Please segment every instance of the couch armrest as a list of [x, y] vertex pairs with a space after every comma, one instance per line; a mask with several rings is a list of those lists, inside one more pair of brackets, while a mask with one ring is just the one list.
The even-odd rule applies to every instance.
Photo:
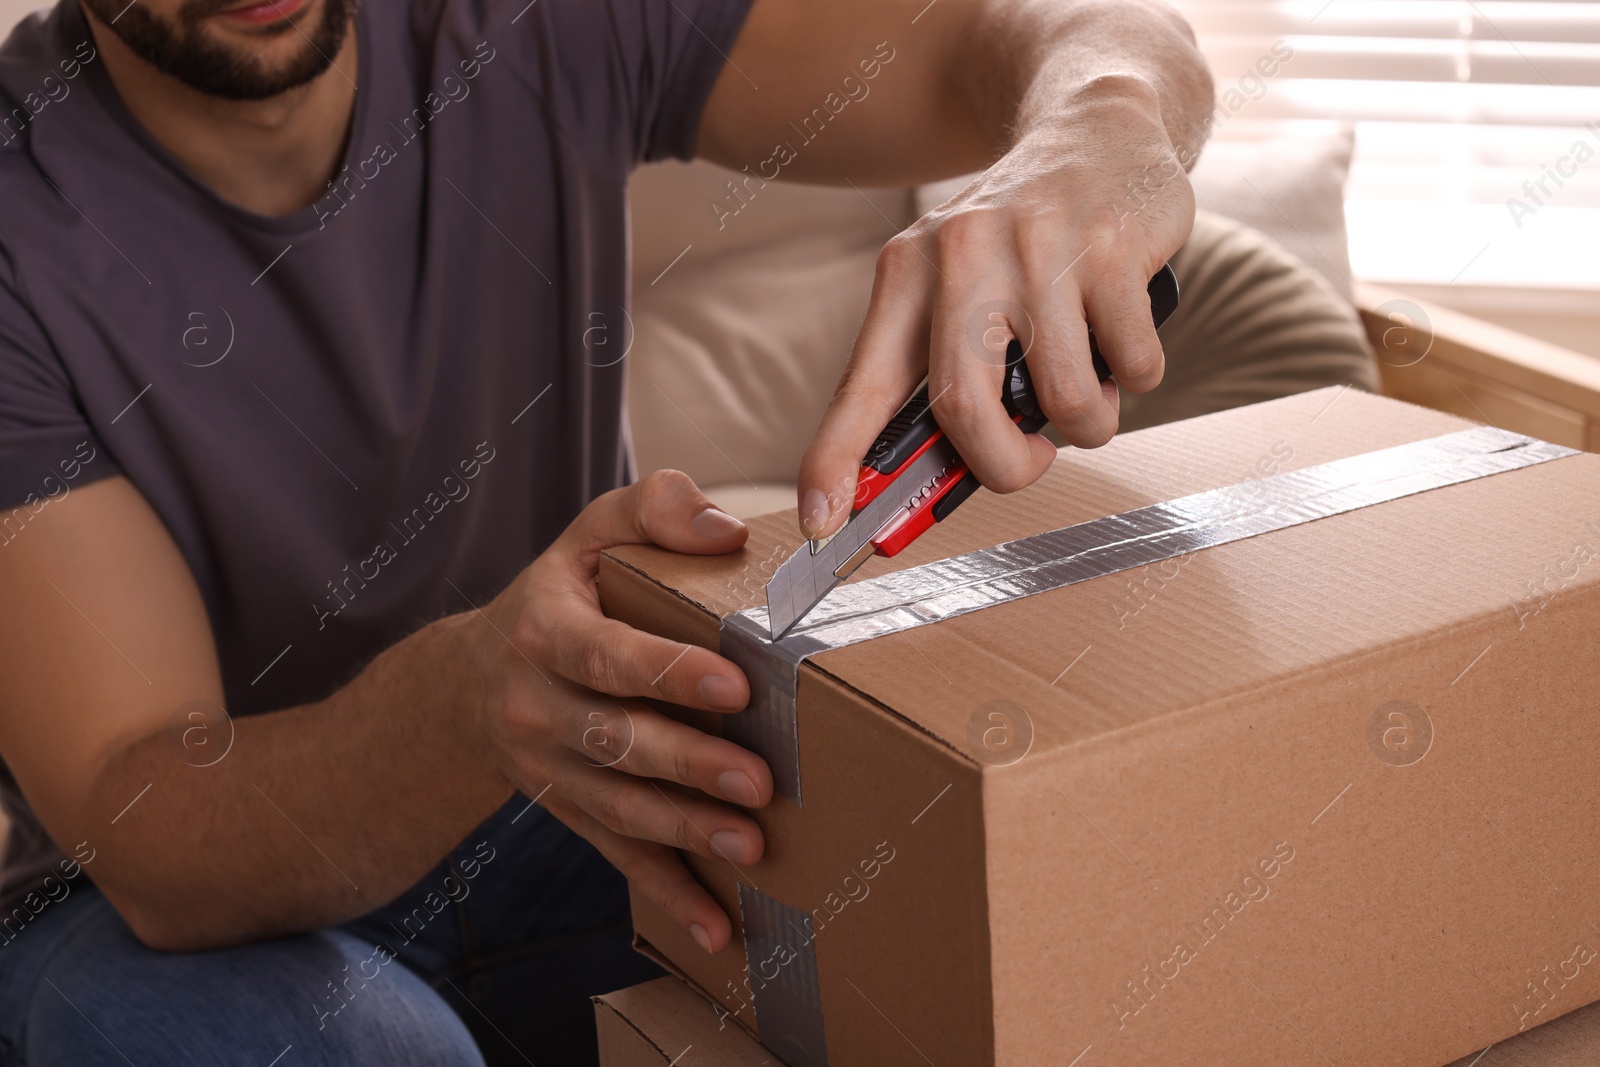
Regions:
[[1356, 302], [1372, 344], [1380, 359], [1384, 394], [1586, 451], [1600, 451], [1600, 360], [1434, 304], [1414, 300], [1394, 290], [1359, 282], [1355, 288]]

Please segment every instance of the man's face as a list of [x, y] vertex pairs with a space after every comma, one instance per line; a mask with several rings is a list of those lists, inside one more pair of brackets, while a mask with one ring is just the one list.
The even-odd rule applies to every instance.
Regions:
[[82, 0], [137, 56], [199, 92], [235, 100], [263, 100], [307, 83], [325, 71], [343, 43], [359, 0], [132, 0]]

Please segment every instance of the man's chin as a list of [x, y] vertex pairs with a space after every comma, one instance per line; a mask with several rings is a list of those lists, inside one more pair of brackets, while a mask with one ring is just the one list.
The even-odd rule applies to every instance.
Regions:
[[236, 3], [227, 11], [197, 9], [195, 2], [178, 17], [178, 26], [150, 14], [140, 5], [131, 5], [113, 22], [99, 9], [106, 4], [120, 4], [124, 0], [89, 0], [88, 4], [135, 55], [154, 68], [203, 94], [236, 101], [266, 100], [303, 86], [325, 73], [344, 42], [356, 9], [356, 0], [280, 0], [280, 7], [263, 3], [242, 7]]

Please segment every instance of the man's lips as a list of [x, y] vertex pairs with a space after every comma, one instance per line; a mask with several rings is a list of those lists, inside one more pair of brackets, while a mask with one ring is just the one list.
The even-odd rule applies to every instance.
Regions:
[[224, 17], [254, 24], [264, 24], [288, 18], [297, 12], [310, 0], [264, 0], [219, 12]]

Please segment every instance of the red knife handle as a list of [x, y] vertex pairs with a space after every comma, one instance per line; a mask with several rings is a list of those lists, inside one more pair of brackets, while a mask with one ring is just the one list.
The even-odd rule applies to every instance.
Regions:
[[932, 483], [919, 501], [905, 510], [890, 524], [878, 533], [872, 540], [875, 554], [891, 558], [928, 530], [938, 519], [936, 509], [939, 502], [948, 497], [957, 486], [964, 482], [973, 480], [965, 464], [958, 461]]
[[[976, 491], [980, 484], [964, 462], [960, 462], [935, 481], [926, 495], [909, 509], [905, 516], [873, 539], [875, 554], [886, 557], [894, 556], [937, 522], [941, 521]], [[1023, 432], [1032, 433], [1042, 429], [1048, 420], [1039, 408], [1019, 342], [1013, 339], [1007, 349], [1008, 366], [1002, 396], [1007, 411]], [[1103, 381], [1111, 375], [1096, 351], [1096, 365]], [[929, 443], [943, 433], [937, 430]]]
[[[928, 385], [924, 383], [877, 438], [859, 472], [853, 509], [865, 507], [911, 463], [943, 436], [928, 401]], [[1037, 432], [1048, 421], [1038, 408], [1019, 342], [1013, 338], [1007, 349], [1008, 368], [1002, 396], [1008, 411], [1024, 432]], [[1110, 374], [1096, 351], [1095, 358], [1103, 380]]]
[[[925, 381], [878, 436], [859, 470], [854, 507], [857, 511], [878, 496], [906, 467], [943, 435], [931, 408], [928, 385]], [[893, 556], [935, 523], [947, 517], [980, 486], [963, 462], [943, 475], [909, 511], [906, 515], [872, 541], [878, 555]], [[1006, 348], [1006, 374], [1002, 386], [1002, 400], [1008, 413], [1024, 433], [1038, 433], [1049, 421], [1038, 404], [1020, 340], [1013, 338]], [[1148, 284], [1153, 323], [1158, 327], [1164, 323], [1178, 304], [1178, 283], [1169, 266], [1163, 266]], [[1100, 382], [1112, 377], [1091, 329], [1088, 333], [1092, 360]]]

